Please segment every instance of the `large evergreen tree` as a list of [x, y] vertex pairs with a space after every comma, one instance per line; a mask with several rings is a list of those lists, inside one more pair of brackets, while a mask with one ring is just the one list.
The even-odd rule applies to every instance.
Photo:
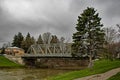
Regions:
[[21, 47], [22, 40], [24, 39], [24, 38], [21, 32], [19, 32], [18, 35], [18, 47], [22, 48]]
[[100, 19], [98, 12], [97, 14], [95, 9], [94, 11], [94, 8], [89, 8], [88, 6], [88, 8], [84, 10], [82, 14], [79, 17], [78, 15], [78, 20], [77, 20], [78, 22], [76, 28], [77, 32], [73, 34], [73, 42], [74, 42], [72, 46], [74, 56], [75, 55], [83, 56], [81, 55], [86, 54], [89, 56], [89, 62], [90, 60], [89, 67], [91, 67], [93, 65], [92, 60], [92, 58], [96, 53], [99, 49], [101, 49], [104, 42], [104, 30], [102, 28], [103, 26], [100, 21], [101, 21], [101, 17]]
[[22, 47], [25, 51], [26, 53], [28, 49], [33, 43], [34, 45], [35, 41], [34, 37], [31, 37], [30, 33], [29, 32], [26, 37], [22, 42]]
[[43, 44], [42, 36], [40, 34], [37, 41], [37, 44]]
[[18, 43], [18, 36], [16, 34], [13, 39], [12, 47], [13, 46], [18, 46], [17, 41]]
[[12, 46], [15, 46], [21, 48], [21, 44], [24, 38], [21, 32], [19, 32], [16, 36], [15, 34], [13, 41]]
[[31, 38], [31, 44], [35, 44], [36, 42], [36, 41], [33, 35]]

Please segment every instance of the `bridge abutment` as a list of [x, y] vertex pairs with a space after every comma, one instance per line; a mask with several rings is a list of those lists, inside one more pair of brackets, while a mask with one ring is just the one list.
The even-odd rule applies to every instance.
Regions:
[[87, 66], [88, 64], [88, 60], [82, 59], [84, 60], [78, 59], [80, 58], [68, 57], [40, 57], [38, 58], [24, 58], [24, 62], [26, 66], [34, 67], [45, 68], [75, 68], [78, 67], [76, 68]]

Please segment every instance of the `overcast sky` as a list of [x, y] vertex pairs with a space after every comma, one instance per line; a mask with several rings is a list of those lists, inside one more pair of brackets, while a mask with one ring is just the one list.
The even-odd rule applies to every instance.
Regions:
[[102, 21], [101, 21], [104, 25], [104, 27], [115, 26], [115, 24], [120, 24], [120, 0], [0, 0], [0, 44], [3, 44], [1, 43], [12, 41], [14, 35], [18, 33], [18, 32], [22, 32], [24, 36], [25, 35], [29, 32], [32, 33], [30, 34], [36, 38], [40, 35], [38, 34], [42, 34], [45, 32], [51, 32], [51, 33], [56, 35], [65, 37], [67, 39], [71, 39], [70, 41], [72, 41], [72, 34], [75, 32], [75, 27], [77, 22], [77, 18], [82, 12], [82, 11], [88, 7], [94, 7], [100, 15], [99, 15], [102, 19]]

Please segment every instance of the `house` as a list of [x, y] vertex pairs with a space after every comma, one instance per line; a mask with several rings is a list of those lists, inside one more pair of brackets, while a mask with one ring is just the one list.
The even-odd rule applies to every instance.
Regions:
[[15, 55], [13, 56], [19, 55], [23, 55], [24, 54], [24, 50], [20, 48], [16, 47], [9, 47], [5, 49], [5, 54], [10, 55]]

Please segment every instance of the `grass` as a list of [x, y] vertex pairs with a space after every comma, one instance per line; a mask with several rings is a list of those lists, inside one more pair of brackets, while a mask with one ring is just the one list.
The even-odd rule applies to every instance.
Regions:
[[47, 80], [73, 80], [74, 79], [83, 77], [95, 74], [102, 73], [115, 68], [120, 67], [120, 60], [116, 60], [112, 61], [108, 60], [98, 60], [100, 61], [96, 61], [94, 65], [92, 70], [88, 69], [89, 68], [82, 70], [74, 71], [62, 74], [47, 78]]
[[11, 61], [3, 56], [0, 56], [0, 68], [17, 68], [24, 67], [22, 65], [18, 64], [15, 63]]
[[120, 72], [115, 75], [109, 78], [108, 80], [120, 80]]

